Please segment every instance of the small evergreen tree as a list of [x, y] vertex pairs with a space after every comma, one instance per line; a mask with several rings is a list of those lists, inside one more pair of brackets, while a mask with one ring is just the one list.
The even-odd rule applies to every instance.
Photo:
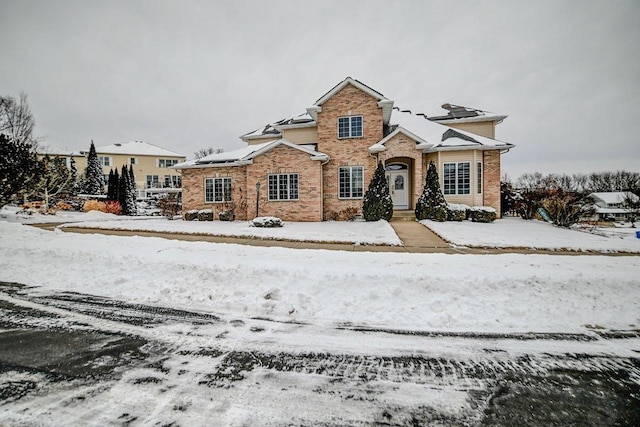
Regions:
[[135, 195], [136, 195], [136, 184], [134, 172], [133, 167], [133, 165], [131, 165], [128, 170], [129, 174], [129, 183], [131, 188], [131, 192]]
[[24, 142], [16, 142], [0, 132], [0, 207], [10, 202], [21, 202], [23, 197], [30, 192], [39, 181], [43, 173], [41, 164], [37, 159], [34, 147], [28, 143]]
[[135, 193], [130, 184], [130, 175], [128, 171], [129, 169], [126, 165], [122, 165], [121, 172], [118, 181], [118, 191], [117, 198], [121, 206], [123, 215], [131, 215], [129, 216], [137, 215], [137, 210], [135, 202]]
[[[118, 179], [115, 175], [113, 169], [110, 169], [107, 186], [107, 200], [111, 200], [111, 201], [119, 199], [117, 197]], [[117, 169], [116, 172], [117, 174]]]
[[100, 195], [104, 194], [104, 186], [105, 186], [102, 167], [98, 159], [93, 141], [91, 143], [89, 154], [87, 160], [87, 167], [85, 171], [85, 179], [84, 193], [95, 195]]
[[385, 172], [382, 162], [378, 162], [378, 165], [363, 199], [363, 216], [366, 221], [377, 221], [381, 219], [390, 220], [393, 214], [393, 202], [389, 193], [389, 187], [386, 179]]
[[426, 182], [422, 194], [418, 200], [416, 206], [415, 213], [417, 220], [430, 219], [442, 222], [447, 220], [448, 214], [448, 206], [440, 187], [438, 175], [435, 164], [431, 161], [427, 171]]
[[70, 194], [75, 195], [77, 194], [79, 190], [78, 179], [77, 168], [75, 159], [72, 156], [70, 159], [70, 177], [71, 179]]

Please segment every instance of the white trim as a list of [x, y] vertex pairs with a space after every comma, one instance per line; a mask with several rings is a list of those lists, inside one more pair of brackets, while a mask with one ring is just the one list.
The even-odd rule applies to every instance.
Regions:
[[380, 141], [369, 148], [369, 153], [374, 154], [387, 150], [385, 144], [398, 134], [402, 133], [411, 139], [418, 143], [415, 148], [418, 150], [425, 150], [431, 148], [434, 144], [430, 143], [411, 132], [399, 125], [396, 129]]
[[281, 132], [283, 130], [301, 128], [317, 127], [317, 123], [315, 120], [310, 122], [304, 123], [296, 123], [292, 124], [280, 125], [273, 126], [273, 128]]
[[430, 120], [437, 123], [446, 124], [464, 123], [483, 122], [501, 122], [509, 116], [507, 115], [483, 115], [471, 117], [461, 118], [437, 119], [437, 115], [433, 118], [429, 117]]
[[[364, 138], [364, 116], [361, 114], [356, 114], [354, 115], [339, 116], [336, 125], [337, 137], [340, 141], [340, 139], [349, 139]], [[352, 119], [356, 117], [361, 117], [361, 135], [357, 136], [353, 136], [352, 133], [353, 129], [352, 124]], [[340, 134], [340, 119], [349, 119], [349, 136], [345, 136], [341, 137]]]

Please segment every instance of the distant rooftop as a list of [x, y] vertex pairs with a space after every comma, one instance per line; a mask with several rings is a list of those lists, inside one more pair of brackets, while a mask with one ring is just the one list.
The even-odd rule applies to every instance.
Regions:
[[441, 107], [449, 112], [445, 115], [437, 116], [429, 116], [429, 120], [441, 122], [464, 122], [487, 121], [500, 121], [506, 118], [507, 115], [496, 114], [478, 109], [445, 103]]
[[96, 147], [96, 152], [100, 154], [140, 155], [155, 156], [186, 157], [185, 155], [170, 151], [155, 145], [140, 141], [128, 141], [130, 142], [118, 143], [104, 146]]

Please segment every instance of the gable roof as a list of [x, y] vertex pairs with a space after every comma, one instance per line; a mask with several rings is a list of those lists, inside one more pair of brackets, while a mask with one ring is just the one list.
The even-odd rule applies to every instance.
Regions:
[[463, 123], [476, 122], [491, 121], [500, 122], [509, 116], [505, 115], [497, 114], [478, 109], [467, 107], [447, 103], [442, 105], [442, 108], [449, 111], [446, 115], [436, 116], [430, 116], [428, 120], [436, 121], [442, 123]]
[[506, 149], [511, 148], [515, 145], [452, 128], [427, 119], [424, 114], [413, 114], [408, 110], [401, 110], [394, 106], [394, 114], [391, 120], [393, 131], [380, 141], [368, 148], [372, 154], [386, 150], [385, 143], [399, 133], [403, 133], [416, 142], [416, 149], [426, 152], [439, 151], [449, 151], [469, 149], [478, 149], [482, 150], [493, 149]]
[[378, 101], [378, 106], [382, 108], [383, 116], [383, 123], [388, 124], [390, 118], [393, 105], [393, 101], [388, 99], [383, 95], [370, 87], [359, 81], [350, 77], [349, 76], [335, 86], [316, 101], [312, 107], [308, 107], [307, 111], [314, 120], [317, 120], [317, 113], [322, 111], [322, 105], [349, 84], [371, 96]]
[[253, 159], [281, 145], [284, 145], [310, 155], [312, 160], [326, 161], [329, 160], [329, 156], [303, 145], [294, 144], [284, 139], [276, 140], [258, 144], [249, 145], [239, 149], [227, 152], [212, 154], [199, 159], [187, 161], [173, 166], [174, 169], [182, 169], [212, 167], [240, 166], [242, 165], [251, 164]]
[[614, 204], [623, 203], [627, 195], [632, 201], [637, 202], [639, 198], [634, 193], [630, 192], [594, 192], [589, 195], [590, 197], [607, 204], [607, 205]]
[[96, 153], [100, 154], [129, 155], [165, 156], [172, 157], [186, 157], [185, 155], [173, 152], [152, 144], [141, 141], [131, 141], [123, 143], [117, 143], [104, 146], [96, 147]]
[[282, 130], [292, 128], [311, 127], [316, 126], [316, 122], [314, 120], [307, 112], [301, 114], [266, 124], [265, 126], [240, 136], [240, 139], [246, 142], [249, 140], [266, 138], [271, 137], [277, 137], [282, 135]]

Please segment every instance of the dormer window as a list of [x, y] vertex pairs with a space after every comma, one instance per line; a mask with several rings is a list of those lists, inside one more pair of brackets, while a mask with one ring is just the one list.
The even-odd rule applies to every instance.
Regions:
[[363, 116], [360, 115], [358, 116], [338, 117], [338, 138], [355, 138], [363, 136]]

